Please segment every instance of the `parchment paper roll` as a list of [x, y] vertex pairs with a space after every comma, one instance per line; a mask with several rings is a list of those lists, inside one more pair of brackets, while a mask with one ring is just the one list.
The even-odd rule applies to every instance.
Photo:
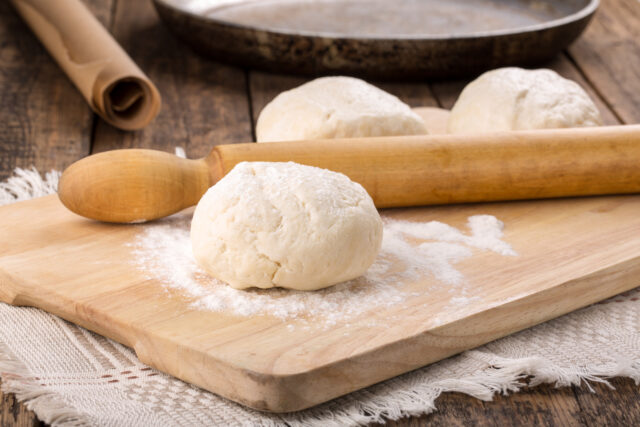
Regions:
[[125, 130], [136, 130], [144, 127], [158, 114], [161, 102], [159, 92], [153, 84], [80, 0], [12, 0], [13, 5], [57, 62], [73, 82], [95, 112], [112, 125]]

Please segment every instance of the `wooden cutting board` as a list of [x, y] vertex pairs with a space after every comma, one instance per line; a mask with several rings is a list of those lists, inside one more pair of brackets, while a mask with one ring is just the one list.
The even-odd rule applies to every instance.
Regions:
[[407, 286], [407, 296], [401, 302], [375, 308], [331, 325], [313, 318], [281, 319], [268, 315], [244, 316], [195, 308], [180, 291], [168, 288], [130, 262], [136, 257], [130, 243], [150, 225], [111, 225], [86, 220], [67, 211], [54, 195], [0, 208], [0, 300], [13, 304], [40, 308], [132, 347], [142, 361], [160, 370], [245, 405], [265, 411], [290, 411], [303, 409], [425, 365], [555, 317], [640, 285], [640, 196], [602, 197], [389, 210], [383, 213], [388, 218], [422, 221], [438, 220], [464, 231], [469, 215], [492, 214], [505, 223], [503, 239], [520, 255], [513, 257], [474, 249], [472, 256], [454, 265], [464, 275], [467, 304], [450, 305], [458, 295], [431, 277], [419, 277]]

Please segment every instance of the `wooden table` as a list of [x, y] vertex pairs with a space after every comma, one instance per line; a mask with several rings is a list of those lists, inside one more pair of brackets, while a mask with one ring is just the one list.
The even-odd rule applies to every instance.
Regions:
[[[39, 170], [62, 169], [74, 161], [89, 154], [119, 148], [141, 147], [173, 151], [176, 146], [184, 147], [189, 157], [204, 156], [214, 144], [254, 141], [255, 119], [265, 104], [281, 91], [301, 84], [305, 79], [234, 68], [199, 57], [175, 40], [159, 22], [149, 1], [86, 0], [91, 9], [157, 85], [163, 96], [163, 108], [153, 125], [141, 132], [123, 132], [112, 128], [91, 112], [82, 98], [5, 0], [0, 4], [0, 181], [11, 175], [13, 168], [34, 166]], [[403, 420], [388, 425], [419, 425], [428, 422], [445, 425], [500, 425], [507, 424], [627, 425], [640, 424], [640, 390], [630, 379], [613, 379], [614, 390], [599, 384], [594, 385], [595, 395], [585, 387], [557, 388], [541, 386], [510, 396], [499, 396], [491, 402], [483, 402], [461, 394], [449, 393], [438, 398], [436, 414]], [[595, 100], [607, 124], [640, 123], [640, 2], [636, 0], [602, 0], [602, 6], [585, 34], [566, 52], [545, 66], [580, 83]], [[382, 83], [378, 85], [414, 106], [452, 106], [465, 81], [444, 82]], [[12, 396], [0, 394], [0, 425], [35, 425], [41, 422]]]

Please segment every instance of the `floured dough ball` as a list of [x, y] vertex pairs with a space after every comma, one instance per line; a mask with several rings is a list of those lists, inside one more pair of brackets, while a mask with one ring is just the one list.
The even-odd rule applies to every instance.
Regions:
[[427, 130], [423, 121], [411, 108], [396, 97], [362, 80], [349, 77], [324, 77], [312, 81], [280, 94], [262, 110], [258, 119], [256, 129], [257, 142], [363, 137], [426, 134]]
[[238, 289], [253, 287], [266, 288], [279, 287], [302, 290], [315, 290], [361, 276], [373, 262], [381, 246], [382, 234], [382, 222], [371, 198], [363, 187], [342, 174], [295, 163], [242, 162], [216, 184], [208, 190], [196, 207], [191, 226], [191, 238], [194, 256], [201, 267], [213, 276]]
[[478, 133], [498, 131], [595, 126], [601, 125], [602, 121], [599, 111], [587, 94], [577, 83], [562, 77], [555, 72], [547, 69], [529, 70], [518, 68], [501, 68], [484, 73], [465, 87], [451, 111], [448, 124], [449, 133]]

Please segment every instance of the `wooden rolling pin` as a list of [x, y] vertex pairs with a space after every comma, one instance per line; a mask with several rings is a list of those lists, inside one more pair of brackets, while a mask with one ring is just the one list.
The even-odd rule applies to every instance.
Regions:
[[130, 222], [155, 219], [169, 215], [197, 203], [206, 190], [242, 161], [291, 161], [341, 172], [363, 185], [379, 208], [406, 206], [640, 192], [640, 125], [510, 132], [479, 135], [437, 135], [363, 138], [259, 144], [252, 143], [215, 146], [207, 157], [195, 160], [182, 159], [168, 153], [142, 149], [118, 150], [92, 155], [73, 164], [63, 173], [59, 187], [59, 196], [63, 204], [72, 211], [86, 217], [109, 222]]

